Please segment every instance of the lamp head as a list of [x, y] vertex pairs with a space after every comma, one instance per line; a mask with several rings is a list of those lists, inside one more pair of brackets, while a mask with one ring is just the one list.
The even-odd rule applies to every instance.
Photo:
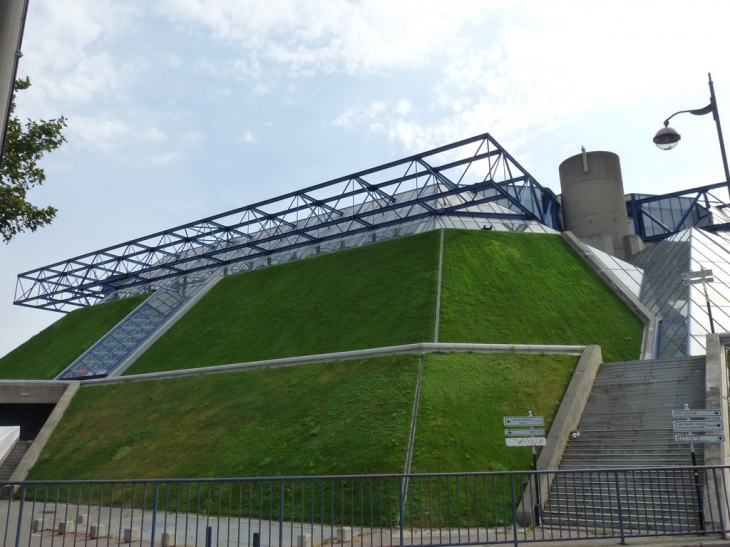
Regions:
[[657, 147], [662, 150], [669, 150], [673, 148], [677, 145], [681, 138], [677, 131], [671, 127], [665, 126], [657, 132], [653, 140]]

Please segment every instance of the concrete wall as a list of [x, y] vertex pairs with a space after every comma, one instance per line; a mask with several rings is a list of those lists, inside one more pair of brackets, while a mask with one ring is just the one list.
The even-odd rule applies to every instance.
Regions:
[[[542, 450], [537, 460], [537, 471], [557, 470], [564, 453], [571, 432], [576, 430], [579, 424], [602, 360], [600, 346], [592, 345], [586, 347], [577, 365], [570, 383], [548, 433], [546, 446]], [[535, 478], [533, 478], [524, 490], [522, 500], [517, 510], [517, 518], [523, 526], [532, 526], [534, 515], [532, 509], [535, 504]], [[538, 484], [541, 503], [545, 504], [549, 495], [549, 475], [539, 475]]]
[[57, 403], [61, 398], [66, 390], [68, 384], [64, 382], [45, 381], [0, 381], [0, 403], [15, 404], [28, 404]]
[[[705, 443], [705, 465], [720, 466], [726, 466], [730, 464], [730, 424], [728, 418], [728, 375], [726, 359], [726, 346], [730, 345], [730, 332], [721, 334], [709, 334], [706, 338], [706, 395], [705, 409], [721, 409], [724, 428], [722, 432], [726, 439], [725, 443]], [[704, 494], [704, 506], [713, 510], [704, 512], [706, 521], [713, 521], [714, 526], [718, 528], [723, 524], [725, 529], [730, 521], [730, 511], [727, 498], [724, 491], [730, 483], [730, 474], [727, 469], [708, 471], [708, 481], [709, 485]]]
[[12, 96], [13, 84], [15, 78], [18, 58], [17, 54], [22, 37], [25, 15], [27, 7], [27, 0], [1, 0], [0, 5], [0, 110], [0, 145], [1, 149], [4, 139], [8, 110]]
[[7, 455], [11, 450], [19, 438], [20, 432], [20, 428], [16, 426], [14, 427], [0, 427], [0, 464], [2, 463]]
[[562, 206], [565, 229], [571, 231], [581, 240], [619, 258], [625, 258], [624, 239], [628, 234], [628, 223], [619, 156], [610, 152], [588, 152], [567, 159], [560, 164], [559, 169], [562, 193]]
[[37, 461], [41, 454], [43, 448], [50, 437], [51, 434], [60, 421], [63, 415], [70, 404], [73, 397], [80, 387], [80, 382], [72, 382], [64, 385], [64, 392], [58, 401], [55, 408], [22, 460], [10, 478], [10, 482], [19, 482], [25, 480], [31, 468]]

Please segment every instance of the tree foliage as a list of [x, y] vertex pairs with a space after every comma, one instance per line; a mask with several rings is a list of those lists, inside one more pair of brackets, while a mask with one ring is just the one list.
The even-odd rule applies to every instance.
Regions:
[[[13, 96], [7, 128], [3, 157], [0, 166], [0, 232], [6, 244], [16, 235], [27, 230], [32, 231], [51, 223], [58, 211], [53, 207], [40, 208], [33, 205], [27, 200], [27, 192], [32, 188], [43, 183], [46, 177], [44, 171], [38, 164], [43, 155], [59, 147], [66, 140], [61, 131], [66, 125], [66, 119], [62, 116], [56, 119], [35, 121], [29, 119], [24, 125], [14, 114], [16, 100]], [[15, 80], [14, 88], [15, 93], [31, 86], [29, 78]]]

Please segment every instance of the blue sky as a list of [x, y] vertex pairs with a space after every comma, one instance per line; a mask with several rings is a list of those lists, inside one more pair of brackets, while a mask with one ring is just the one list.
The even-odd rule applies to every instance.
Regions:
[[684, 138], [673, 152], [659, 152], [650, 140], [665, 118], [676, 111], [708, 104], [707, 72], [713, 73], [720, 111], [730, 139], [730, 45], [726, 39], [730, 2], [659, 1], [567, 2], [451, 0], [447, 2], [394, 0], [354, 1], [324, 0], [127, 0], [30, 0], [19, 74], [30, 76], [34, 86], [18, 98], [18, 115], [34, 118], [68, 117], [67, 143], [44, 160], [47, 184], [31, 193], [31, 201], [60, 209], [53, 225], [0, 247], [0, 356], [60, 317], [56, 313], [12, 306], [18, 273], [481, 133], [489, 131], [540, 183], [559, 192], [558, 164], [584, 146], [589, 150], [609, 150], [620, 154], [626, 192], [660, 193], [722, 181], [723, 175], [715, 129], [710, 117], [679, 116], [672, 124]]

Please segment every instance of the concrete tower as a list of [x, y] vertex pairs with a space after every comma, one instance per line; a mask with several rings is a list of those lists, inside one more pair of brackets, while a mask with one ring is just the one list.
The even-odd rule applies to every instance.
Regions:
[[562, 162], [559, 167], [562, 196], [563, 217], [565, 229], [571, 231], [582, 241], [619, 258], [626, 258], [628, 249], [624, 247], [628, 232], [628, 222], [619, 156], [614, 153], [601, 151], [591, 152], [584, 152], [571, 157]]

